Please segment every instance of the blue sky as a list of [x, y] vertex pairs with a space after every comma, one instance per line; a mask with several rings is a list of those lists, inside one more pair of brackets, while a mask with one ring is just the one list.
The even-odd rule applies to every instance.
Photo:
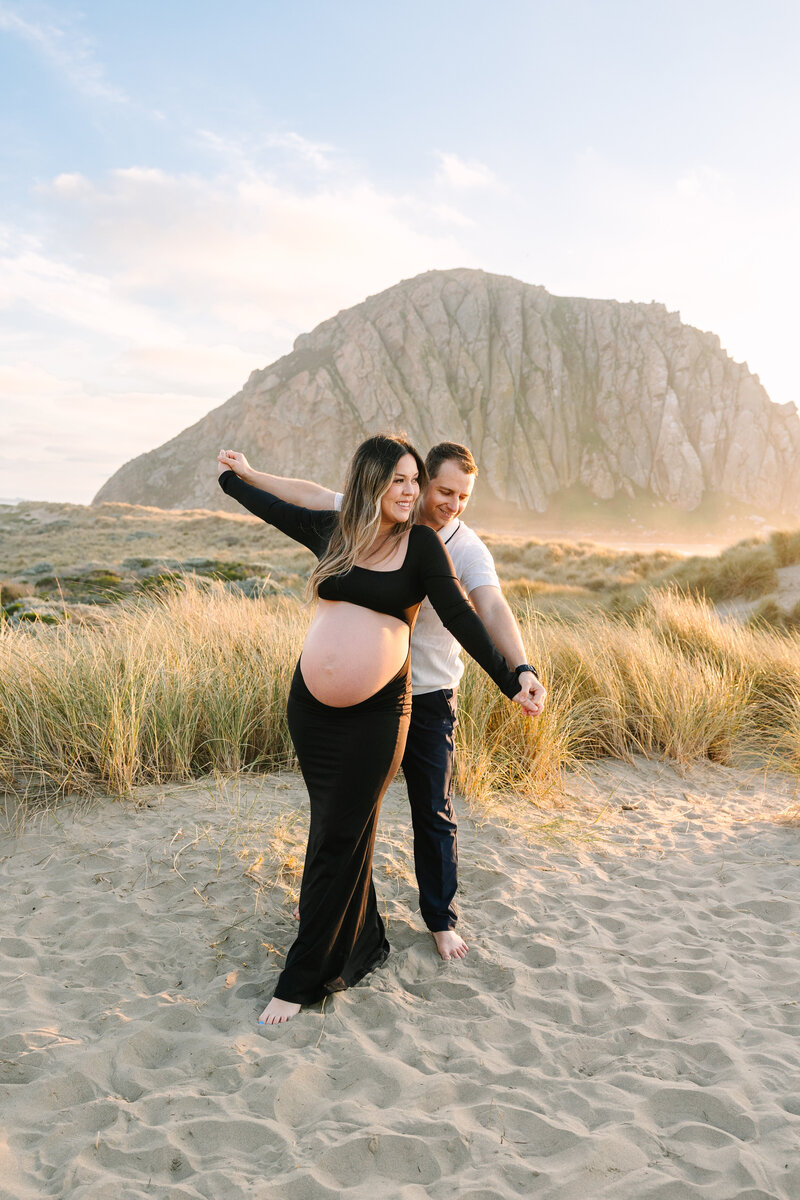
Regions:
[[558, 293], [663, 302], [693, 325], [716, 331], [733, 357], [748, 362], [777, 402], [800, 400], [795, 374], [796, 279], [800, 277], [798, 120], [800, 5], [787, 2], [604, 0], [366, 3], [176, 0], [42, 4], [0, 0], [0, 424], [0, 496], [86, 502], [120, 463], [166, 440], [238, 390], [250, 371], [289, 351], [295, 334], [377, 291], [426, 269], [469, 266], [510, 274]]

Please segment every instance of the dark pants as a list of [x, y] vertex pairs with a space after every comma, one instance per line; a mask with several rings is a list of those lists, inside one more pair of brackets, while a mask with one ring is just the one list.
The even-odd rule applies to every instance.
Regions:
[[310, 798], [310, 828], [299, 902], [300, 919], [296, 940], [289, 950], [274, 996], [301, 1004], [311, 1004], [331, 993], [349, 987], [386, 959], [389, 950], [372, 880], [372, 861], [378, 815], [385, 790], [400, 765], [409, 720], [410, 688], [408, 660], [399, 673], [375, 694], [359, 704], [340, 708], [324, 705], [309, 692], [298, 664], [291, 686], [287, 711], [290, 731]]
[[458, 915], [454, 900], [457, 887], [457, 827], [452, 802], [452, 781], [455, 726], [457, 722], [455, 693], [452, 688], [413, 697], [410, 724], [402, 765], [411, 808], [414, 837], [414, 854], [421, 915], [430, 931], [437, 932], [454, 928]]

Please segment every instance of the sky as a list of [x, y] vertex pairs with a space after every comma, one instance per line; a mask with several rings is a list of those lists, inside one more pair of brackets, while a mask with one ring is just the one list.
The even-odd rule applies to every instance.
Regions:
[[0, 2], [0, 497], [87, 503], [121, 463], [171, 438], [239, 390], [250, 373], [291, 350], [294, 337], [342, 309], [422, 271], [466, 266], [509, 275], [565, 295], [662, 302], [688, 323], [718, 334], [726, 351], [758, 374], [774, 402], [800, 402], [796, 365], [797, 282], [800, 278], [800, 5], [791, 0], [405, 0], [402, 5], [360, 0], [86, 0]]

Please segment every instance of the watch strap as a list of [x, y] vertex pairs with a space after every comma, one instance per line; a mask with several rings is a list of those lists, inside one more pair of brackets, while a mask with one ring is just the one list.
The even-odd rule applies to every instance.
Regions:
[[539, 676], [537, 670], [531, 664], [523, 663], [514, 668], [514, 675], [519, 679], [519, 674], [526, 672], [532, 673], [538, 680]]

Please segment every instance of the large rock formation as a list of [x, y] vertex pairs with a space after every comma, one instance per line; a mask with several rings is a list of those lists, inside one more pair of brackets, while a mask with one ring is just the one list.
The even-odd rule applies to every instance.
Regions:
[[565, 489], [582, 488], [600, 502], [626, 494], [690, 510], [715, 493], [765, 512], [800, 513], [796, 465], [800, 459], [800, 420], [793, 404], [773, 405], [757, 377], [727, 355], [716, 336], [685, 325], [662, 305], [560, 297], [512, 278], [460, 269], [431, 272], [401, 283], [336, 316], [296, 340], [293, 352], [250, 376], [242, 391], [172, 440], [124, 465], [101, 489], [94, 502], [116, 500], [169, 508], [226, 506], [214, 479], [214, 458], [220, 445], [240, 449], [262, 470], [338, 484], [351, 451], [362, 437], [377, 430], [405, 429], [421, 449], [443, 439], [468, 443], [480, 464], [482, 485], [497, 500], [542, 513]]

